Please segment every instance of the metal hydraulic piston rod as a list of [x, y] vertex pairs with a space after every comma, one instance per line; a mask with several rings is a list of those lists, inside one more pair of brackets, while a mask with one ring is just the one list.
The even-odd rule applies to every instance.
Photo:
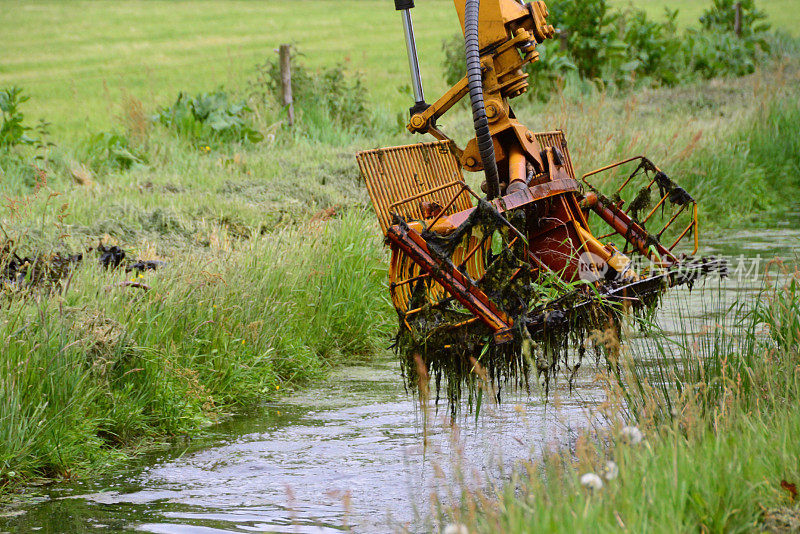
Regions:
[[401, 12], [402, 16], [411, 80], [412, 87], [415, 101], [415, 105], [409, 110], [412, 116], [416, 113], [423, 111], [429, 107], [425, 100], [414, 33], [411, 15], [411, 9], [414, 8], [414, 0], [395, 0], [395, 6], [396, 10]]

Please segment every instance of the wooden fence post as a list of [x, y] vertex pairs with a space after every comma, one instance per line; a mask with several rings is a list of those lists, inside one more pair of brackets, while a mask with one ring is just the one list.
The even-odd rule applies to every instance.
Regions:
[[737, 1], [734, 5], [735, 15], [734, 25], [734, 29], [736, 36], [742, 38], [742, 3]]
[[564, 30], [558, 30], [557, 34], [559, 41], [559, 47], [560, 51], [564, 52], [568, 52], [568, 42], [569, 34]]
[[291, 127], [294, 122], [294, 114], [291, 79], [291, 45], [287, 44], [282, 44], [279, 49], [280, 61], [280, 70], [282, 89], [283, 104], [288, 107], [288, 123]]

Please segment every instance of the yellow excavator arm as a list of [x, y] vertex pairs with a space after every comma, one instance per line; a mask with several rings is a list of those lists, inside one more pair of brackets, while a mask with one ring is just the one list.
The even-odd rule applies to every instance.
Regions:
[[[461, 384], [474, 385], [478, 358], [494, 377], [516, 377], [525, 382], [532, 359], [523, 354], [537, 342], [548, 348], [535, 359], [538, 372], [558, 371], [558, 349], [574, 339], [581, 351], [589, 330], [618, 327], [627, 310], [651, 310], [667, 287], [688, 283], [725, 265], [715, 259], [687, 260], [674, 249], [686, 236], [694, 235], [697, 252], [697, 203], [645, 157], [630, 158], [576, 179], [563, 131], [534, 132], [518, 121], [508, 102], [530, 87], [524, 67], [538, 59], [537, 45], [556, 34], [543, 1], [524, 4], [514, 0], [454, 0], [464, 30], [465, 76], [432, 104], [425, 102], [410, 17], [413, 0], [395, 0], [396, 8], [402, 12], [415, 101], [410, 110], [409, 132], [433, 134], [440, 141], [359, 152], [357, 159], [391, 254], [389, 291], [400, 321], [395, 347], [402, 356], [405, 375], [411, 386], [421, 367], [425, 376], [446, 376], [449, 400], [456, 401]], [[436, 120], [469, 95], [475, 134], [461, 150], [437, 128]], [[585, 178], [638, 161], [638, 166], [610, 198], [602, 195]], [[468, 185], [461, 170], [484, 172], [483, 198]], [[687, 224], [671, 246], [660, 241], [674, 223], [681, 228]], [[611, 230], [600, 236], [589, 226], [590, 215]], [[633, 254], [648, 261], [634, 269]], [[627, 207], [623, 198], [639, 190]], [[650, 212], [639, 220], [642, 209]]]
[[[534, 50], [536, 45], [555, 35], [555, 28], [547, 22], [548, 11], [545, 2], [539, 1], [524, 5], [514, 0], [481, 0], [479, 10], [479, 46], [484, 74], [484, 94], [499, 93], [502, 98], [513, 98], [525, 92], [528, 86], [527, 75], [521, 70], [526, 64], [538, 60], [538, 53]], [[408, 41], [409, 33], [413, 41], [413, 29], [406, 32], [413, 85], [419, 89], [415, 106], [411, 108], [411, 118], [407, 126], [411, 133], [430, 133], [441, 140], [448, 138], [436, 128], [436, 120], [445, 113], [468, 93], [468, 80], [466, 75], [430, 106], [424, 102], [414, 43]], [[464, 29], [467, 0], [453, 0], [463, 29]], [[413, 2], [403, 3], [406, 28], [410, 27], [409, 5], [413, 8]]]
[[[419, 71], [410, 13], [414, 1], [396, 0], [396, 8], [403, 12], [405, 32], [416, 102], [410, 111], [411, 116], [406, 128], [413, 133], [429, 133], [440, 140], [450, 140], [436, 125], [437, 120], [469, 93], [475, 119], [487, 122], [482, 143], [480, 132], [463, 149], [455, 147], [462, 167], [469, 171], [487, 170], [487, 183], [485, 188], [492, 198], [501, 195], [501, 179], [506, 186], [515, 182], [524, 182], [527, 172], [521, 154], [542, 168], [541, 149], [530, 131], [514, 119], [508, 100], [524, 93], [529, 88], [528, 75], [523, 69], [525, 65], [538, 60], [539, 56], [535, 49], [536, 45], [555, 35], [555, 29], [547, 21], [548, 11], [545, 3], [541, 1], [524, 4], [511, 0], [455, 0], [454, 4], [466, 36], [466, 46], [469, 58], [470, 28], [473, 34], [473, 66], [471, 83], [469, 59], [467, 74], [432, 104], [425, 103]], [[490, 158], [486, 145], [490, 136], [496, 141], [506, 131], [516, 140], [498, 145]], [[503, 167], [499, 173], [494, 171], [495, 161]]]
[[[482, 51], [490, 47], [499, 45], [513, 38], [517, 30], [522, 28], [532, 33], [538, 43], [553, 36], [554, 28], [546, 22], [548, 12], [545, 2], [537, 1], [524, 5], [516, 0], [481, 0], [479, 8], [479, 46]], [[465, 24], [466, 0], [453, 0], [463, 29]]]

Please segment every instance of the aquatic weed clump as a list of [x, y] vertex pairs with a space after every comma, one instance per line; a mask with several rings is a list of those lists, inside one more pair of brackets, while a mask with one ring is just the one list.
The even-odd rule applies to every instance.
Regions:
[[[493, 236], [493, 243], [484, 249], [487, 268], [476, 284], [513, 321], [514, 327], [509, 340], [499, 343], [495, 341], [492, 331], [452, 297], [431, 300], [432, 282], [425, 277], [415, 281], [407, 307], [415, 313], [399, 313], [399, 329], [394, 346], [399, 355], [407, 387], [416, 390], [427, 376], [435, 382], [436, 400], [445, 397], [454, 413], [465, 388], [470, 400], [474, 398], [483, 382], [487, 382], [499, 400], [504, 387], [528, 390], [532, 374], [542, 379], [548, 393], [551, 381], [565, 371], [571, 379], [594, 344], [590, 340], [596, 331], [612, 330], [618, 333], [623, 318], [630, 313], [640, 316], [650, 315], [658, 302], [659, 293], [668, 286], [669, 279], [654, 280], [635, 300], [612, 298], [627, 282], [611, 280], [595, 285], [582, 280], [565, 281], [561, 273], [531, 268], [527, 253], [527, 244], [503, 217], [485, 201], [480, 201], [471, 215], [458, 229], [445, 237], [427, 229], [422, 234], [444, 269], [458, 270], [469, 277], [467, 270], [450, 261], [456, 248], [466, 244], [471, 236]], [[574, 349], [578, 360], [571, 362], [569, 357]], [[513, 221], [523, 227], [525, 221]], [[522, 214], [509, 214], [518, 218]]]
[[454, 412], [465, 388], [469, 399], [474, 399], [480, 387], [489, 387], [500, 401], [504, 388], [529, 391], [531, 377], [541, 378], [546, 395], [550, 390], [551, 383], [564, 373], [571, 382], [587, 354], [593, 354], [597, 362], [607, 352], [602, 346], [610, 331], [612, 339], [620, 339], [623, 319], [628, 316], [641, 317], [651, 316], [657, 304], [657, 294], [647, 298], [634, 305], [622, 305], [589, 296], [583, 290], [572, 290], [559, 303], [570, 301], [577, 303], [573, 313], [563, 311], [556, 304], [538, 309], [536, 314], [522, 313], [514, 317], [515, 326], [511, 340], [501, 344], [495, 343], [488, 328], [480, 324], [460, 333], [447, 328], [463, 316], [452, 311], [430, 308], [410, 321], [403, 321], [395, 340], [395, 349], [399, 355], [407, 387], [413, 390], [419, 387], [420, 376], [417, 358], [424, 364], [427, 375], [434, 381], [437, 401], [444, 396]]

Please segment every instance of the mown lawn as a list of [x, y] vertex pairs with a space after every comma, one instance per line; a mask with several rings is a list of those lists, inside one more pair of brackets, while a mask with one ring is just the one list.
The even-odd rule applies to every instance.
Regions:
[[[23, 85], [33, 99], [32, 117], [50, 120], [55, 134], [72, 134], [110, 128], [122, 93], [126, 91], [144, 102], [147, 108], [173, 100], [179, 91], [211, 90], [222, 85], [229, 89], [244, 89], [254, 74], [254, 66], [272, 56], [279, 43], [294, 43], [309, 65], [318, 66], [342, 62], [364, 74], [365, 86], [373, 102], [389, 110], [401, 110], [409, 105], [407, 65], [401, 24], [391, 2], [384, 0], [274, 0], [266, 2], [202, 0], [194, 1], [71, 1], [45, 0], [33, 2], [0, 1], [0, 86]], [[445, 89], [441, 71], [442, 41], [461, 30], [450, 0], [428, 0], [418, 3], [414, 17], [424, 83], [430, 99]], [[759, 2], [775, 26], [796, 36], [800, 34], [800, 3], [796, 0], [772, 0]], [[664, 6], [680, 9], [679, 23], [684, 27], [693, 25], [708, 2], [681, 0], [671, 2], [638, 0], [634, 4], [647, 10], [651, 15], [660, 16]], [[627, 0], [614, 0], [622, 6]]]
[[[406, 106], [407, 97], [397, 90], [408, 82], [402, 26], [391, 2], [369, 0], [252, 2], [246, 1], [158, 1], [2, 2], [3, 30], [0, 34], [0, 87], [15, 84], [26, 87], [35, 102], [36, 114], [54, 123], [55, 131], [79, 132], [87, 128], [102, 130], [114, 122], [113, 108], [126, 90], [148, 105], [163, 104], [175, 98], [179, 91], [211, 90], [222, 85], [229, 89], [244, 88], [254, 73], [254, 66], [272, 56], [280, 43], [294, 43], [310, 66], [330, 65], [342, 62], [363, 73], [374, 101], [386, 101], [388, 107]], [[459, 30], [458, 20], [448, 0], [427, 0], [414, 12], [424, 74], [432, 92], [445, 89], [439, 74], [441, 40]]]
[[[651, 16], [655, 18], [663, 17], [666, 8], [679, 11], [677, 20], [679, 27], [684, 28], [696, 25], [699, 18], [712, 1], [696, 0], [672, 0], [668, 2], [661, 0], [610, 0], [611, 5], [623, 7], [630, 5], [644, 10]], [[757, 0], [756, 5], [767, 14], [769, 18], [768, 22], [772, 24], [774, 28], [788, 33], [796, 37], [800, 34], [800, 2], [796, 0]]]

